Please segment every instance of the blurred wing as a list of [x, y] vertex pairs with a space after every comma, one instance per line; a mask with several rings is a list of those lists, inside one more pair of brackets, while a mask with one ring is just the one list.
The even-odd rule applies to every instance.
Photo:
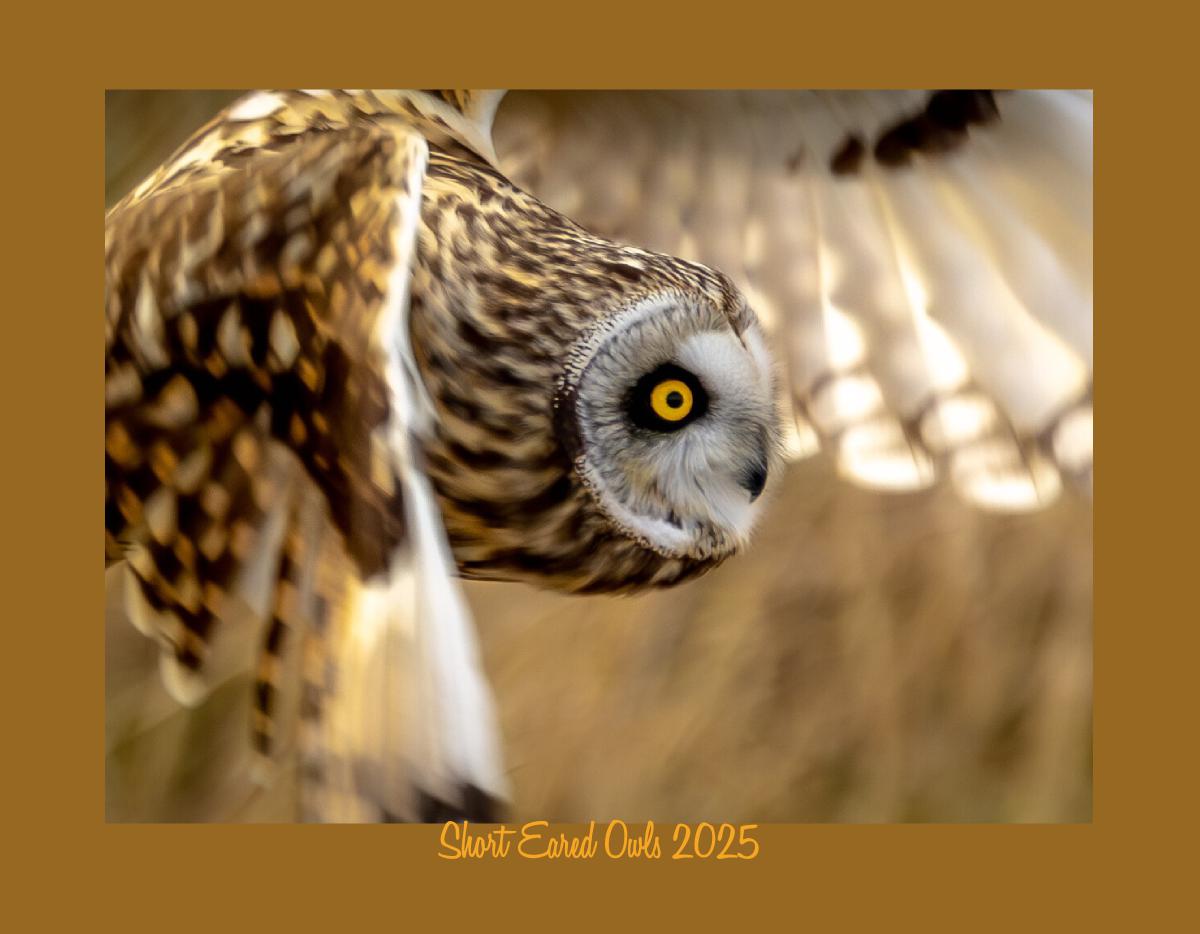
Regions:
[[1091, 95], [1085, 92], [717, 92], [512, 92], [495, 115], [494, 137], [500, 165], [516, 182], [597, 234], [716, 267], [738, 283], [773, 336], [786, 369], [794, 425], [787, 444], [794, 458], [831, 445], [841, 474], [864, 486], [889, 490], [922, 489], [944, 472], [968, 501], [993, 509], [1030, 509], [1054, 500], [1066, 475], [1090, 491], [1092, 474]]
[[[249, 629], [261, 640], [244, 745], [298, 764], [305, 814], [319, 820], [429, 819], [444, 810], [479, 812], [504, 793], [491, 703], [431, 489], [415, 458], [414, 435], [428, 429], [429, 411], [408, 343], [407, 292], [428, 149], [422, 134], [394, 124], [294, 135], [274, 145], [231, 150], [189, 168], [182, 182], [167, 178], [121, 203], [106, 219], [106, 555], [132, 621], [160, 644], [163, 682], [173, 699], [191, 706], [235, 683], [255, 657], [246, 651]], [[109, 706], [110, 777], [131, 734], [171, 719], [169, 706], [132, 697]], [[245, 805], [226, 774], [225, 810]], [[272, 762], [239, 756], [242, 777]], [[202, 704], [188, 733], [205, 723]]]

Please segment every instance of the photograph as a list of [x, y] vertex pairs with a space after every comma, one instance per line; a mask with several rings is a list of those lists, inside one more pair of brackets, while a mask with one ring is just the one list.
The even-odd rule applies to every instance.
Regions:
[[439, 856], [506, 856], [506, 829], [583, 825], [561, 856], [617, 847], [626, 857], [662, 847], [757, 856], [754, 828], [767, 824], [1090, 824], [1093, 819], [1093, 92], [1086, 89], [232, 90], [112, 89], [104, 91], [105, 563], [103, 794], [106, 823], [419, 823], [443, 827]]

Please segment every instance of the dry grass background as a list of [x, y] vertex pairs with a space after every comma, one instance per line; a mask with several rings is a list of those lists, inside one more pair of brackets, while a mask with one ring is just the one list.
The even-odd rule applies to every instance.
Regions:
[[[496, 695], [515, 795], [514, 818], [775, 821], [1079, 821], [1091, 819], [1092, 513], [1090, 502], [1069, 491], [1041, 513], [1019, 516], [986, 514], [966, 508], [946, 487], [902, 497], [869, 493], [838, 481], [830, 458], [820, 456], [788, 466], [752, 549], [706, 577], [674, 590], [630, 598], [570, 598], [517, 585], [467, 584]], [[110, 92], [106, 98], [106, 203], [113, 203], [235, 93]], [[242, 816], [286, 816], [286, 800]]]

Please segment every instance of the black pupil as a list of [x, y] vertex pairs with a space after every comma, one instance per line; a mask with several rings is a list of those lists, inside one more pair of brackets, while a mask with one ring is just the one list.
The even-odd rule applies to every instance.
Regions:
[[659, 432], [673, 432], [684, 428], [706, 414], [709, 401], [704, 389], [695, 375], [673, 363], [664, 363], [641, 377], [632, 388], [626, 400], [628, 414], [634, 425], [644, 429]]

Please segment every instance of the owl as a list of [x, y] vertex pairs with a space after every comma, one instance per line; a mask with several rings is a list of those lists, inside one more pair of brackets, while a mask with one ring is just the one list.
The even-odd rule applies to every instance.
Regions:
[[1063, 477], [1090, 489], [1090, 201], [1078, 193], [1083, 142], [1090, 180], [1090, 98], [1070, 92], [1032, 96], [1030, 105], [985, 92], [898, 93], [516, 96], [499, 124], [497, 91], [260, 91], [240, 99], [204, 127], [106, 216], [106, 560], [111, 588], [132, 623], [159, 645], [162, 681], [173, 702], [196, 705], [247, 663], [255, 666], [243, 770], [267, 784], [284, 755], [298, 759], [300, 813], [315, 821], [488, 819], [508, 794], [491, 701], [456, 577], [524, 582], [574, 593], [621, 593], [677, 585], [708, 571], [747, 546], [783, 462], [829, 442], [846, 477], [881, 489], [918, 489], [946, 474], [967, 499], [989, 507], [1032, 508], [1057, 495]]

